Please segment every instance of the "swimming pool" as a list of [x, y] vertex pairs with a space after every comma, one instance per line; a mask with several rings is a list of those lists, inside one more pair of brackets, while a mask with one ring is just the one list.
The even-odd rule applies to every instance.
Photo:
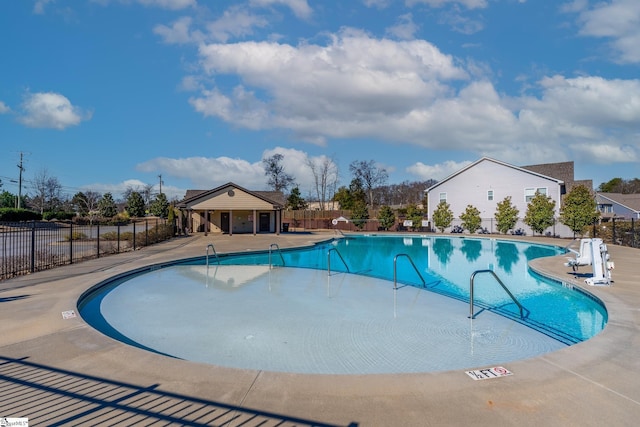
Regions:
[[[356, 374], [436, 371], [497, 364], [538, 355], [588, 339], [604, 328], [607, 320], [606, 310], [594, 296], [533, 275], [526, 266], [530, 259], [562, 253], [562, 248], [501, 240], [431, 236], [362, 236], [355, 236], [300, 249], [211, 257], [207, 268], [202, 257], [149, 268], [144, 274], [115, 280], [79, 303], [81, 315], [92, 325], [120, 341], [179, 358], [241, 368], [308, 373]], [[525, 309], [525, 317], [521, 320], [519, 309], [490, 275], [478, 275], [475, 280], [475, 319], [469, 320], [469, 279], [475, 270], [493, 270]], [[399, 289], [393, 290], [394, 259]], [[326, 275], [330, 260], [332, 275]]]

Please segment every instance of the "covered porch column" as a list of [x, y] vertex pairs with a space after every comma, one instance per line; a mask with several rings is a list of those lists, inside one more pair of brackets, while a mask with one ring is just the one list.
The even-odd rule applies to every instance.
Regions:
[[229, 214], [229, 236], [232, 236], [233, 234], [233, 210], [230, 209]]
[[253, 211], [253, 235], [255, 236], [257, 233], [257, 224], [256, 224], [258, 219], [257, 216], [257, 211], [255, 208]]

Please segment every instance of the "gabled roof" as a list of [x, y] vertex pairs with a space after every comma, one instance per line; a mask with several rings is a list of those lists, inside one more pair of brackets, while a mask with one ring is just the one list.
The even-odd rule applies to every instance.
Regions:
[[242, 191], [273, 205], [275, 209], [284, 207], [286, 201], [282, 192], [278, 191], [252, 191], [242, 187], [232, 182], [229, 182], [225, 184], [210, 190], [187, 190], [184, 199], [177, 204], [178, 207], [185, 207], [186, 205], [199, 199], [204, 199], [211, 195], [217, 193], [226, 188], [231, 187]]
[[482, 162], [487, 161], [495, 163], [501, 165], [505, 167], [514, 169], [524, 173], [536, 176], [553, 181], [558, 184], [562, 184], [565, 182], [563, 180], [542, 174], [530, 169], [533, 166], [521, 167], [515, 166], [498, 160], [487, 157], [483, 157], [470, 164], [445, 178], [427, 189], [428, 193], [429, 192], [440, 185], [455, 177], [472, 168], [478, 164]]
[[596, 196], [597, 203], [602, 204], [603, 199], [617, 204], [637, 213], [640, 213], [640, 194], [605, 193], [597, 193]]

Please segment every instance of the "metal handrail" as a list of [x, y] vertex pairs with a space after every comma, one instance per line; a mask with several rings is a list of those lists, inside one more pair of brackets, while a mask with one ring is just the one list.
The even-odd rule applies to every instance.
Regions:
[[404, 253], [400, 253], [402, 254], [397, 254], [394, 258], [393, 262], [394, 266], [393, 269], [394, 285], [394, 289], [397, 289], [397, 261], [398, 257], [406, 257], [410, 262], [416, 272], [420, 278], [424, 287], [426, 287], [426, 283], [423, 277], [414, 263], [409, 255]]
[[474, 281], [476, 274], [481, 273], [491, 273], [493, 276], [513, 301], [518, 307], [520, 312], [521, 319], [524, 319], [524, 313], [523, 315], [524, 308], [518, 301], [495, 273], [493, 270], [478, 270], [471, 274], [470, 281], [470, 314], [469, 318], [473, 320], [475, 316], [473, 307], [474, 305]]
[[327, 257], [328, 275], [332, 274], [331, 273], [331, 252], [335, 251], [345, 267], [348, 273], [350, 272], [349, 268], [344, 259], [340, 253], [337, 249], [338, 248], [330, 248], [327, 253]]
[[217, 253], [213, 244], [208, 244], [206, 250], [206, 265], [208, 269], [209, 263], [209, 249], [210, 247], [213, 251], [213, 253], [216, 258], [217, 264], [220, 265], [219, 257], [218, 257]]
[[282, 266], [285, 266], [285, 261], [278, 245], [279, 244], [273, 243], [269, 246], [269, 267], [271, 270], [272, 266], [271, 256], [272, 254], [272, 249], [274, 246], [277, 250], [280, 256], [282, 262]]

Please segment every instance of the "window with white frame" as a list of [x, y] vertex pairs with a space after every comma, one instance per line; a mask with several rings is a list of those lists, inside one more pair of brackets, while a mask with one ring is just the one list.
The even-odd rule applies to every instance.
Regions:
[[525, 202], [528, 203], [532, 200], [536, 193], [539, 193], [546, 196], [547, 194], [547, 188], [543, 187], [539, 187], [537, 188], [525, 188]]
[[446, 202], [447, 200], [447, 194], [446, 192], [443, 192], [439, 193], [439, 201], [442, 202]]
[[487, 200], [489, 201], [493, 201], [494, 197], [494, 191], [492, 190], [488, 190], [487, 193]]

